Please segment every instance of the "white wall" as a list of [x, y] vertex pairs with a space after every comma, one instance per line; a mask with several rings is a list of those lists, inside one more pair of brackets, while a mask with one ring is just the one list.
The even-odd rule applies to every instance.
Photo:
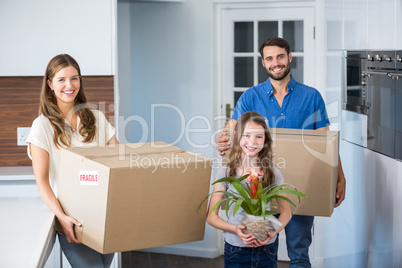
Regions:
[[[210, 1], [186, 1], [182, 3], [140, 2], [119, 1], [119, 22], [124, 21], [125, 33], [130, 32], [129, 36], [118, 36], [119, 49], [124, 42], [124, 55], [119, 50], [119, 59], [126, 57], [123, 63], [118, 65], [120, 89], [120, 109], [126, 111], [125, 117], [120, 119], [120, 131], [119, 140], [125, 142], [156, 141], [164, 141], [190, 151], [210, 157], [215, 153], [211, 143], [211, 134], [213, 130], [213, 81], [212, 66], [213, 62], [212, 47], [212, 5]], [[207, 257], [215, 257], [220, 255], [220, 250], [217, 246], [216, 230], [207, 225], [204, 241], [196, 242], [153, 249], [152, 251]], [[122, 89], [122, 81], [131, 87]], [[131, 65], [127, 67], [127, 58], [131, 60]], [[198, 128], [202, 131], [190, 132]], [[182, 189], [191, 191], [198, 189]], [[127, 52], [127, 46], [132, 48]]]
[[117, 132], [119, 143], [126, 143], [132, 141], [132, 128], [129, 123], [126, 124], [132, 114], [131, 100], [132, 96], [131, 81], [131, 31], [130, 0], [120, 0], [117, 5], [117, 61], [118, 61], [116, 74], [115, 88], [118, 93], [118, 105]]
[[47, 64], [51, 58], [58, 54], [65, 53], [70, 54], [78, 61], [83, 75], [114, 75], [113, 64], [113, 44], [114, 40], [112, 36], [113, 17], [112, 0], [73, 0], [63, 3], [59, 1], [47, 0], [32, 1], [28, 0], [6, 0], [0, 2], [0, 32], [1, 36], [0, 49], [0, 76], [30, 76], [43, 75]]

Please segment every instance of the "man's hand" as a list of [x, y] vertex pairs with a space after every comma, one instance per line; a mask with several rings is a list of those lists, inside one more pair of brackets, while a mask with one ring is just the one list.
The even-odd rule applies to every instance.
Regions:
[[218, 150], [220, 155], [223, 156], [228, 149], [231, 147], [229, 134], [232, 129], [236, 126], [237, 121], [233, 119], [230, 119], [228, 123], [226, 124], [225, 128], [221, 131], [216, 140], [216, 146]]
[[[345, 199], [346, 187], [346, 180], [344, 175], [341, 160], [339, 155], [338, 166], [338, 179], [336, 193], [336, 199], [335, 208], [339, 206], [344, 200]], [[320, 128], [317, 130], [329, 130], [329, 129], [328, 125], [327, 127]]]
[[230, 140], [228, 136], [228, 132], [222, 131], [218, 136], [218, 137], [216, 141], [216, 146], [218, 150], [220, 155], [223, 156], [225, 153], [230, 147]]
[[338, 179], [336, 193], [336, 202], [335, 207], [337, 207], [342, 203], [345, 198], [346, 190], [346, 180], [343, 171], [340, 157], [339, 159], [338, 166]]

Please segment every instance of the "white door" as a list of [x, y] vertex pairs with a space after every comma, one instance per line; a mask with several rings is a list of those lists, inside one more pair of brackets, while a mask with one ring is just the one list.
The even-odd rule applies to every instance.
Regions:
[[[270, 37], [281, 37], [287, 40], [290, 44], [293, 57], [291, 65], [291, 73], [297, 81], [314, 87], [315, 62], [314, 21], [314, 8], [305, 6], [300, 7], [286, 6], [278, 7], [276, 2], [276, 6], [261, 8], [250, 8], [243, 6], [236, 8], [231, 7], [219, 9], [221, 28], [218, 31], [218, 53], [221, 57], [218, 61], [218, 90], [217, 100], [220, 100], [221, 115], [231, 116], [233, 108], [241, 94], [247, 89], [253, 86], [266, 81], [268, 76], [262, 66], [259, 51], [261, 44]], [[278, 260], [288, 260], [284, 231], [280, 233], [278, 256]], [[310, 252], [311, 261], [314, 262], [314, 252], [311, 252], [312, 245]]]
[[221, 34], [220, 38], [221, 42], [220, 48], [221, 62], [221, 94], [223, 113], [227, 115], [226, 108], [228, 103], [232, 109], [240, 95], [247, 89], [253, 86], [266, 81], [268, 77], [261, 63], [261, 58], [259, 52], [259, 48], [264, 41], [271, 37], [281, 37], [287, 40], [290, 44], [293, 57], [291, 65], [291, 73], [297, 81], [314, 87], [314, 65], [315, 61], [314, 32], [314, 8], [310, 7], [269, 7], [265, 8], [255, 8], [221, 9]]

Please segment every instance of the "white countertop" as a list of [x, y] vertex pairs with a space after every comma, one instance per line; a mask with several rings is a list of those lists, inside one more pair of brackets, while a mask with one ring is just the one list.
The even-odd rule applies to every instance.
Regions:
[[53, 247], [55, 237], [53, 225], [54, 223], [54, 216], [44, 203], [40, 197], [0, 197], [0, 213], [1, 217], [0, 230], [0, 267], [42, 267], [45, 263]]
[[35, 179], [32, 166], [19, 166], [17, 167], [0, 167], [0, 181], [21, 180], [35, 180]]

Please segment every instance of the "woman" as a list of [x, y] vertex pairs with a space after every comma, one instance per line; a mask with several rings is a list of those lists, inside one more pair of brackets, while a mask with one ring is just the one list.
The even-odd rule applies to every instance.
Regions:
[[74, 225], [82, 226], [77, 220], [65, 214], [57, 198], [57, 191], [60, 154], [61, 147], [85, 147], [104, 146], [108, 144], [117, 144], [118, 142], [115, 136], [115, 130], [106, 119], [103, 113], [97, 110], [92, 110], [87, 107], [87, 102], [82, 84], [79, 65], [72, 57], [66, 54], [62, 54], [54, 57], [48, 64], [43, 80], [40, 98], [39, 116], [34, 121], [29, 135], [27, 139], [29, 157], [31, 158], [36, 181], [41, 197], [60, 222], [64, 234], [58, 234], [61, 247], [68, 260], [73, 267], [109, 267], [113, 258], [113, 254], [101, 254], [80, 243], [75, 237], [73, 229]]

